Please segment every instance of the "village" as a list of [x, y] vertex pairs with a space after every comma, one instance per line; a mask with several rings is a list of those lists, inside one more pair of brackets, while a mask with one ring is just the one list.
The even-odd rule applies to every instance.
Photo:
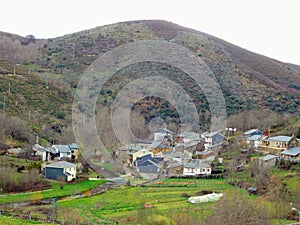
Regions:
[[[152, 180], [170, 177], [208, 177], [221, 176], [225, 174], [227, 168], [221, 170], [215, 165], [222, 165], [224, 160], [221, 153], [233, 147], [230, 137], [234, 136], [237, 132], [236, 129], [228, 128], [224, 131], [206, 132], [200, 134], [192, 132], [183, 132], [179, 134], [175, 134], [166, 128], [162, 128], [154, 132], [153, 137], [153, 141], [134, 143], [120, 147], [115, 152], [116, 159], [124, 165], [124, 170], [120, 173], [120, 177], [127, 178], [138, 176], [145, 180]], [[259, 153], [258, 161], [260, 166], [267, 168], [271, 168], [280, 162], [300, 163], [300, 140], [293, 136], [272, 136], [267, 132], [263, 132], [257, 129], [252, 129], [239, 134], [239, 145], [234, 147], [240, 151], [241, 157], [237, 158], [236, 167], [237, 172], [249, 163], [249, 157], [243, 157], [244, 155], [248, 156], [254, 152]], [[80, 153], [79, 145], [75, 143], [46, 146], [41, 146], [38, 142], [33, 145], [30, 154], [42, 161], [42, 172], [45, 178], [56, 180], [75, 181], [78, 169], [83, 166], [77, 160]], [[19, 148], [7, 149], [7, 154], [13, 156], [20, 156], [24, 151]]]
[[[231, 147], [230, 140], [227, 135], [236, 133], [236, 129], [228, 129], [224, 132], [217, 131], [213, 132], [205, 132], [201, 134], [185, 132], [175, 135], [169, 129], [161, 129], [154, 132], [154, 138], [153, 142], [147, 143], [138, 143], [122, 147], [117, 152], [117, 157], [126, 166], [135, 169], [143, 178], [150, 179], [173, 177], [208, 177], [220, 172], [213, 167], [214, 163], [218, 164], [222, 164], [224, 159], [220, 157], [221, 153]], [[238, 147], [241, 155], [247, 155], [256, 152], [261, 156], [257, 159], [260, 166], [270, 168], [276, 165], [280, 160], [295, 163], [300, 163], [300, 148], [299, 146], [300, 140], [293, 136], [272, 136], [257, 129], [252, 129], [245, 132], [240, 135], [240, 144]], [[239, 157], [237, 164], [237, 171], [245, 166], [250, 161], [240, 159], [244, 157]]]

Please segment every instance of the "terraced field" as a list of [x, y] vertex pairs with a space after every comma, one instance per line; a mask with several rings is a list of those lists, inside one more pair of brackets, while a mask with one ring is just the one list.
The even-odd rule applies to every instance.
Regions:
[[[116, 220], [123, 224], [142, 224], [151, 218], [153, 223], [153, 217], [169, 222], [171, 224], [183, 224], [183, 220], [195, 220], [200, 219], [211, 210], [212, 203], [206, 203], [199, 205], [193, 205], [187, 201], [188, 196], [195, 196], [198, 191], [205, 190], [211, 190], [215, 192], [229, 192], [238, 189], [228, 184], [222, 179], [211, 180], [173, 179], [168, 179], [163, 181], [154, 183], [143, 187], [122, 187], [116, 188], [101, 195], [74, 200], [58, 201], [58, 208], [64, 211], [72, 211], [76, 214], [80, 214], [82, 220], [90, 223], [105, 224], [115, 224]], [[246, 194], [246, 192], [240, 191]]]

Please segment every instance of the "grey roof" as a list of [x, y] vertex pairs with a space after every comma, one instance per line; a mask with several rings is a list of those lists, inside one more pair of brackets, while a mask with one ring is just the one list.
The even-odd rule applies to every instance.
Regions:
[[277, 158], [277, 156], [273, 155], [267, 155], [265, 156], [261, 157], [258, 159], [265, 162], [271, 160], [275, 158]]
[[213, 132], [205, 134], [205, 137], [211, 137], [217, 134], [219, 132], [217, 131], [215, 132]]
[[72, 143], [68, 145], [70, 146], [69, 147], [72, 149], [79, 149], [79, 147], [77, 143]]
[[154, 132], [155, 133], [168, 133], [173, 134], [173, 132], [165, 128], [161, 129], [160, 129]]
[[51, 147], [45, 147], [45, 150], [48, 152], [55, 154], [57, 153], [57, 151]]
[[180, 158], [184, 155], [183, 154], [182, 152], [179, 152], [175, 151], [177, 152], [172, 152], [171, 154], [175, 159], [175, 157]]
[[149, 155], [145, 155], [141, 157], [138, 157], [136, 161], [136, 165], [138, 165], [138, 166], [145, 163], [147, 161], [151, 161], [156, 164], [158, 164], [164, 160], [161, 158], [154, 158], [150, 155], [152, 154], [147, 154]]
[[215, 132], [213, 132], [205, 135], [205, 137], [211, 137], [212, 139], [213, 144], [215, 142], [217, 142], [222, 140], [226, 137], [225, 136], [221, 134], [217, 131]]
[[198, 168], [199, 167], [199, 163], [197, 162], [187, 162], [189, 163], [185, 163], [184, 166], [186, 168]]
[[281, 154], [292, 156], [296, 156], [300, 154], [300, 147], [294, 147], [287, 149], [281, 152]]
[[293, 136], [272, 136], [274, 137], [269, 137], [268, 140], [278, 141], [283, 142], [290, 142], [288, 141], [292, 140]]
[[250, 135], [256, 132], [258, 132], [263, 133], [257, 129], [252, 129], [250, 130], [249, 130], [245, 132], [244, 131], [244, 135]]
[[69, 146], [70, 145], [53, 145], [52, 147], [57, 149], [58, 151], [58, 152], [62, 153], [66, 153], [71, 151], [71, 150]]
[[32, 150], [43, 152], [49, 152], [55, 154], [57, 153], [57, 151], [51, 147], [44, 147], [38, 144], [34, 144], [32, 148], [34, 149]]
[[160, 148], [165, 149], [163, 148], [168, 148], [170, 147], [166, 145], [161, 143], [162, 144], [160, 144], [155, 148]]
[[200, 134], [193, 132], [183, 132], [177, 136], [183, 138], [188, 138], [194, 140], [201, 140], [200, 135]]
[[161, 143], [161, 141], [156, 141], [151, 144], [145, 149], [150, 150], [151, 150], [158, 147]]
[[255, 134], [257, 135], [253, 135], [247, 138], [246, 139], [246, 140], [251, 141], [256, 141], [262, 139], [263, 135], [261, 135]]
[[38, 144], [34, 144], [32, 148], [34, 149], [32, 150], [38, 151], [45, 152], [46, 150], [44, 147]]
[[132, 144], [128, 144], [130, 145], [126, 145], [119, 149], [122, 150], [131, 150], [138, 151], [142, 149], [142, 147], [138, 145]]
[[203, 162], [199, 164], [199, 168], [211, 168], [211, 166], [207, 163]]
[[196, 154], [201, 155], [206, 155], [211, 154], [215, 155], [216, 153], [210, 150], [205, 150], [203, 151], [196, 151]]
[[137, 167], [147, 166], [151, 165], [155, 165], [154, 166], [159, 168], [160, 167], [157, 163], [150, 159], [147, 160], [142, 162], [137, 165]]
[[72, 168], [77, 166], [75, 164], [64, 161], [58, 161], [60, 162], [56, 162], [51, 164], [46, 165], [46, 167], [57, 168]]
[[179, 167], [183, 166], [183, 163], [172, 163], [168, 165], [167, 168], [167, 169], [172, 168], [178, 167], [181, 166]]
[[194, 141], [191, 141], [183, 143], [184, 147], [186, 148], [198, 145], [199, 144], [201, 143], [198, 141], [192, 140]]

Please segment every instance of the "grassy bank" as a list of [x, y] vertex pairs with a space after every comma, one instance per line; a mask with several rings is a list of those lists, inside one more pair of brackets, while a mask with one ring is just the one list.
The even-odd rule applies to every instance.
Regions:
[[0, 198], [0, 204], [10, 203], [15, 202], [20, 202], [34, 200], [40, 200], [50, 198], [62, 197], [69, 196], [84, 192], [91, 189], [96, 187], [106, 182], [105, 180], [97, 180], [93, 181], [84, 181], [79, 183], [69, 184], [64, 184], [62, 189], [60, 184], [56, 182], [52, 182], [52, 189], [48, 190], [39, 191], [30, 193], [11, 194], [1, 195]]

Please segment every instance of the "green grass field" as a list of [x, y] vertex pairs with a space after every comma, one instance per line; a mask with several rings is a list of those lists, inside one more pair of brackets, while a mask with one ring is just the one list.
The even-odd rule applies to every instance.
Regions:
[[29, 220], [22, 220], [17, 218], [13, 218], [5, 216], [0, 216], [0, 225], [20, 225], [18, 224], [23, 225], [48, 225], [52, 224], [53, 225], [53, 223], [45, 223], [37, 222]]
[[79, 183], [71, 184], [67, 184], [63, 186], [62, 190], [58, 182], [52, 182], [52, 189], [28, 193], [12, 194], [0, 195], [0, 204], [10, 203], [15, 202], [20, 202], [32, 200], [38, 200], [50, 198], [61, 197], [69, 196], [84, 192], [100, 185], [106, 182], [105, 180], [98, 180], [94, 181], [84, 181]]
[[[57, 220], [64, 224], [72, 221], [72, 224], [116, 224], [116, 220], [120, 224], [164, 224], [168, 225], [195, 224], [210, 213], [215, 203], [192, 204], [187, 201], [189, 196], [195, 196], [197, 192], [204, 190], [210, 190], [216, 192], [221, 192], [227, 194], [237, 191], [251, 200], [258, 197], [251, 196], [244, 190], [228, 184], [226, 180], [222, 179], [184, 179], [171, 178], [163, 180], [159, 180], [142, 187], [136, 186], [127, 187], [120, 186], [99, 195], [76, 199], [65, 199], [57, 201]], [[25, 212], [30, 210], [34, 218], [45, 221], [46, 215], [42, 212], [53, 212], [53, 205], [47, 205], [45, 206], [33, 206], [22, 208]], [[33, 222], [27, 221], [25, 222], [12, 219], [14, 222], [7, 222], [2, 218], [0, 224], [36, 224]], [[274, 224], [288, 224], [292, 221], [276, 219], [271, 222]], [[67, 193], [74, 191], [75, 186], [67, 185], [64, 188]], [[82, 190], [91, 186], [87, 183], [81, 183]], [[59, 187], [55, 187], [58, 192], [60, 191]], [[146, 207], [148, 204], [151, 208]]]
[[[237, 188], [228, 184], [222, 179], [211, 180], [203, 179], [167, 179], [163, 181], [158, 181], [143, 187], [122, 187], [116, 188], [103, 194], [91, 197], [73, 200], [66, 200], [58, 201], [58, 208], [64, 211], [72, 211], [76, 214], [80, 214], [83, 220], [88, 221], [91, 223], [102, 223], [115, 224], [115, 221], [120, 221], [121, 224], [140, 224], [152, 215], [159, 215], [172, 221], [180, 222], [180, 217], [185, 220], [188, 216], [191, 219], [198, 219], [209, 212], [213, 203], [206, 203], [199, 205], [194, 205], [187, 202], [188, 197], [184, 197], [181, 195], [185, 193], [188, 195], [195, 196], [197, 191], [206, 190], [211, 190], [216, 192], [220, 192], [237, 190]], [[150, 204], [153, 208], [145, 208], [145, 204]], [[168, 217], [168, 215], [176, 215], [177, 218]]]

